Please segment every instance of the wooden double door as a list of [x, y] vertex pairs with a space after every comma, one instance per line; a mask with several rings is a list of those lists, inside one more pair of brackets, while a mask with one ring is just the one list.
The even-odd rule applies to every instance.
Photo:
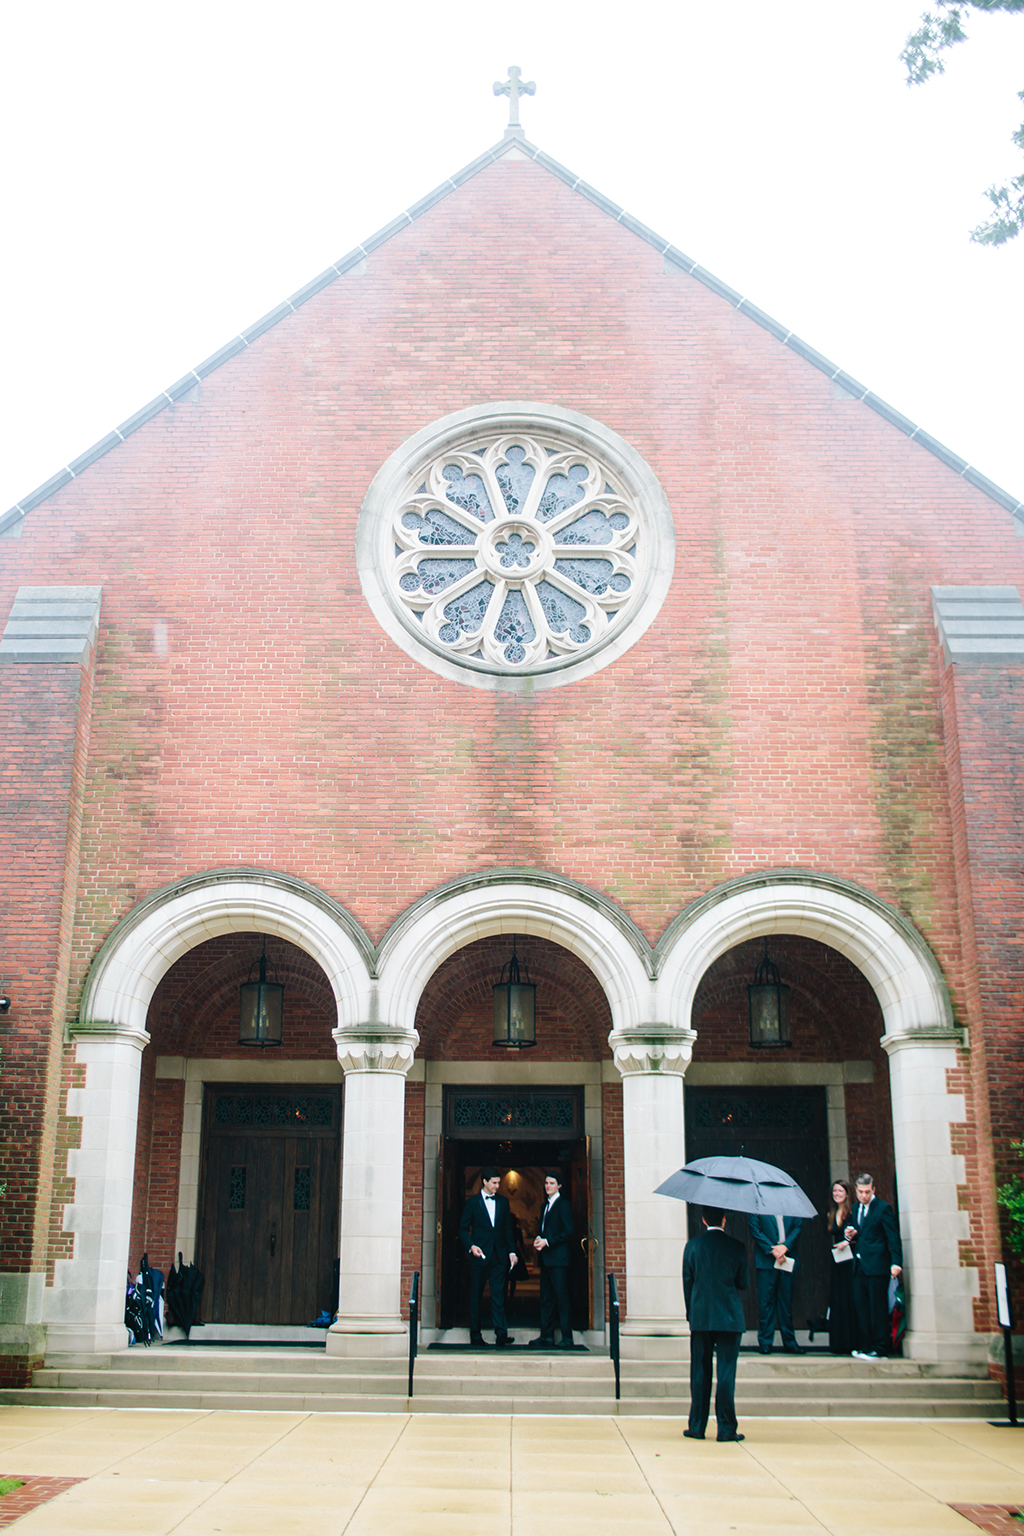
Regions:
[[205, 1100], [197, 1263], [205, 1276], [201, 1313], [203, 1322], [301, 1326], [310, 1322], [322, 1311], [337, 1308], [337, 1279], [341, 1092], [334, 1085], [248, 1085], [209, 1085]]
[[[797, 1249], [800, 1262], [795, 1278], [793, 1297], [793, 1324], [801, 1329], [824, 1319], [828, 1304], [832, 1265], [825, 1225], [831, 1186], [825, 1091], [822, 1087], [778, 1088], [685, 1087], [686, 1161], [714, 1155], [746, 1156], [780, 1167], [796, 1180], [815, 1206], [819, 1216], [805, 1221]], [[751, 1282], [745, 1296], [746, 1329], [756, 1329], [758, 1312], [753, 1242], [749, 1235], [746, 1215], [727, 1213], [727, 1230], [747, 1243]], [[691, 1235], [701, 1213], [690, 1208]]]

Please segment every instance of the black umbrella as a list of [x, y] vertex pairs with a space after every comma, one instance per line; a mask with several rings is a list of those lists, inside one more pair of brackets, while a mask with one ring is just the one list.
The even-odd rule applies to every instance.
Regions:
[[199, 1310], [199, 1303], [204, 1284], [204, 1277], [191, 1261], [188, 1266], [184, 1265], [182, 1255], [179, 1251], [177, 1269], [172, 1265], [167, 1275], [166, 1288], [166, 1307], [188, 1339], [191, 1327], [195, 1324]]
[[789, 1174], [774, 1166], [747, 1157], [715, 1156], [695, 1160], [670, 1176], [655, 1192], [687, 1202], [725, 1210], [776, 1216], [812, 1217], [818, 1214], [808, 1198]]

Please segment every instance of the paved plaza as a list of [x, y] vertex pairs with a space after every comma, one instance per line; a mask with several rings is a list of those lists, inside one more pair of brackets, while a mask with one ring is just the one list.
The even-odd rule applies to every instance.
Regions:
[[979, 1528], [948, 1507], [950, 1503], [1024, 1503], [1024, 1430], [996, 1429], [983, 1422], [747, 1419], [744, 1444], [685, 1441], [680, 1420], [506, 1416], [352, 1415], [0, 1407], [0, 1474], [83, 1479], [17, 1521], [18, 1533], [131, 1533], [135, 1536], [310, 1536], [548, 1536], [595, 1536], [620, 1531], [631, 1536], [762, 1536], [765, 1531], [829, 1532], [834, 1536], [874, 1536], [884, 1531], [976, 1534]]

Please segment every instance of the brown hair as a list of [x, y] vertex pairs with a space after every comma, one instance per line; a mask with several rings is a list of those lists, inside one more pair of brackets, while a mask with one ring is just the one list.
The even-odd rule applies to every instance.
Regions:
[[844, 1179], [834, 1179], [832, 1182], [833, 1188], [838, 1185], [842, 1187], [845, 1192], [845, 1198], [842, 1205], [837, 1206], [834, 1199], [829, 1209], [828, 1226], [836, 1228], [846, 1223], [846, 1218], [850, 1215], [854, 1198], [850, 1183]]

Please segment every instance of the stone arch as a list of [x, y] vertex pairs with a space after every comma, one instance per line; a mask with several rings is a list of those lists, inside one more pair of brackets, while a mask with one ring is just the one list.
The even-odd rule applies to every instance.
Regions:
[[244, 931], [278, 935], [305, 951], [320, 965], [329, 980], [337, 1007], [339, 1027], [353, 1027], [370, 1015], [374, 949], [359, 924], [344, 908], [311, 885], [293, 877], [260, 870], [232, 869], [199, 873], [154, 892], [118, 922], [98, 952], [85, 983], [76, 1030], [86, 1033], [102, 1029], [144, 1033], [149, 1004], [158, 983], [171, 966], [194, 946], [218, 935]]
[[738, 878], [714, 889], [684, 909], [667, 928], [655, 951], [659, 990], [670, 1024], [679, 1029], [689, 1029], [694, 995], [704, 973], [724, 952], [745, 940], [778, 934], [792, 934], [813, 938], [845, 955], [868, 978], [882, 1009], [886, 1039], [924, 1032], [948, 1035], [955, 1026], [947, 987], [934, 955], [918, 931], [892, 907], [853, 882], [809, 871], [783, 870]]
[[655, 1005], [649, 963], [650, 949], [641, 931], [613, 902], [582, 885], [564, 878], [530, 871], [501, 870], [456, 880], [435, 890], [408, 909], [389, 930], [378, 949], [380, 1018], [412, 1032], [418, 1003], [430, 976], [456, 951], [475, 940], [496, 935], [536, 935], [568, 949], [593, 971], [606, 995], [611, 1012], [613, 1029], [631, 1029], [647, 1022]]

